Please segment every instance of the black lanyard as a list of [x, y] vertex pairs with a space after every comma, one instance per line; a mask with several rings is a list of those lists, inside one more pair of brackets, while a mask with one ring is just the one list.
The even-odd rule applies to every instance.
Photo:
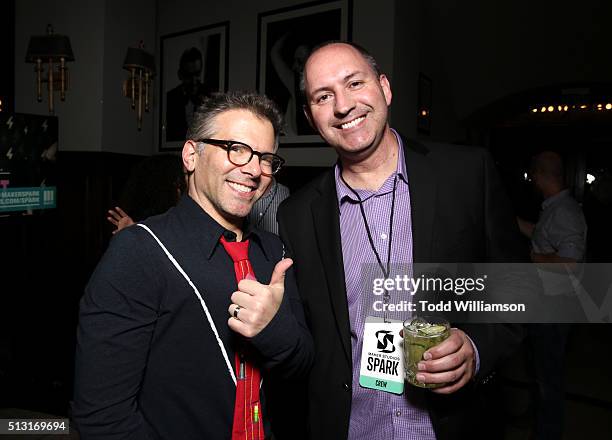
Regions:
[[[380, 267], [385, 279], [389, 278], [390, 270], [391, 255], [393, 232], [393, 224], [397, 182], [397, 174], [395, 174], [393, 185], [391, 211], [389, 227], [389, 231], [386, 269], [383, 264], [379, 254], [375, 246], [369, 224], [363, 206], [363, 201], [359, 195], [346, 181], [340, 171], [340, 177], [343, 182], [356, 197], [359, 205], [360, 211], [364, 224], [370, 245]], [[390, 295], [386, 288], [383, 299], [385, 304], [389, 303]], [[384, 317], [386, 323], [387, 321], [387, 309], [385, 306]]]

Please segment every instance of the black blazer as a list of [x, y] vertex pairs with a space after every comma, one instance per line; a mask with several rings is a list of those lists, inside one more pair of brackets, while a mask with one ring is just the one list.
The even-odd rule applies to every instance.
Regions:
[[[339, 212], [333, 169], [330, 169], [285, 201], [278, 210], [280, 233], [288, 254], [295, 260], [294, 266], [307, 320], [315, 343], [315, 362], [305, 390], [308, 437], [314, 439], [340, 439], [347, 438], [351, 405], [351, 342], [339, 222]], [[489, 154], [478, 148], [439, 144], [426, 145], [403, 139], [411, 202], [413, 242], [413, 258], [415, 262], [455, 262], [524, 261], [521, 252], [521, 241], [514, 217]], [[479, 349], [480, 369], [474, 382], [453, 395], [443, 396], [424, 391], [433, 425], [438, 439], [478, 438], [478, 429], [486, 424], [483, 417], [484, 403], [478, 390], [483, 382], [487, 382], [497, 362], [515, 349], [522, 339], [522, 329], [515, 325], [472, 325], [463, 327]], [[299, 420], [293, 420], [293, 426], [299, 426]]]

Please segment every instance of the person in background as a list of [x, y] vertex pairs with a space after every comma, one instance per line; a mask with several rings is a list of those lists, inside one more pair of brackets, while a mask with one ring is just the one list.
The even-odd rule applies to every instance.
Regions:
[[283, 259], [283, 247], [277, 235], [247, 227], [245, 220], [256, 200], [261, 196], [284, 161], [276, 154], [282, 118], [274, 104], [263, 96], [245, 92], [235, 92], [208, 97], [196, 111], [182, 150], [182, 163], [189, 176], [187, 193], [166, 213], [152, 217], [117, 234], [90, 279], [80, 304], [72, 411], [74, 423], [82, 439], [204, 439], [263, 440], [271, 435], [268, 401], [259, 387], [277, 377], [287, 379], [303, 377], [309, 370], [314, 354], [312, 339], [306, 327], [290, 259]]
[[575, 264], [583, 261], [586, 251], [586, 244], [587, 226], [581, 207], [570, 194], [564, 183], [563, 161], [558, 153], [550, 151], [544, 151], [533, 157], [531, 165], [530, 176], [535, 189], [544, 199], [538, 223], [534, 224], [518, 218], [519, 227], [522, 233], [532, 241], [531, 260], [535, 263], [558, 263]]
[[264, 194], [254, 205], [249, 216], [249, 224], [253, 226], [278, 235], [277, 211], [279, 206], [290, 194], [289, 188], [279, 183], [274, 177], [272, 181]]
[[[522, 233], [531, 240], [531, 260], [538, 265], [544, 293], [549, 298], [555, 297], [554, 304], [559, 308], [563, 303], [563, 299], [574, 296], [574, 288], [567, 271], [580, 273], [579, 263], [583, 262], [586, 254], [587, 224], [581, 208], [564, 184], [564, 168], [561, 156], [555, 152], [543, 151], [532, 158], [530, 176], [535, 189], [544, 199], [538, 222], [534, 224], [518, 218], [519, 227]], [[565, 350], [567, 340], [570, 330], [570, 324], [551, 323], [553, 324], [528, 324], [528, 336], [538, 389], [537, 398], [536, 439], [559, 439], [563, 437]]]
[[186, 176], [179, 156], [172, 154], [159, 154], [144, 159], [133, 168], [119, 198], [118, 205], [108, 211], [107, 220], [115, 226], [114, 234], [126, 227], [151, 216], [161, 214], [177, 204], [181, 196], [186, 190]]

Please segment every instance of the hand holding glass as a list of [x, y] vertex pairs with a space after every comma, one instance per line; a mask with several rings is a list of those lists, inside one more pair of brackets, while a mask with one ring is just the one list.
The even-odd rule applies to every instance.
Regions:
[[449, 322], [440, 317], [424, 316], [422, 317], [415, 317], [409, 321], [405, 321], [403, 330], [404, 344], [404, 351], [406, 371], [406, 380], [412, 385], [424, 388], [438, 388], [446, 385], [441, 383], [424, 383], [417, 380], [416, 376], [418, 372], [418, 364], [423, 358], [423, 354], [429, 349], [439, 344], [450, 336], [450, 326]]

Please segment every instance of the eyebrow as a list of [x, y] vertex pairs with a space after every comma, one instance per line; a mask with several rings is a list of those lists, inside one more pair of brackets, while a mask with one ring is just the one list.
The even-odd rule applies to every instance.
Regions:
[[[363, 72], [359, 70], [352, 72], [347, 75], [343, 78], [343, 83], [345, 83], [357, 75], [362, 74]], [[322, 86], [311, 92], [311, 95], [314, 95], [322, 91], [329, 89], [329, 87], [327, 86]]]

